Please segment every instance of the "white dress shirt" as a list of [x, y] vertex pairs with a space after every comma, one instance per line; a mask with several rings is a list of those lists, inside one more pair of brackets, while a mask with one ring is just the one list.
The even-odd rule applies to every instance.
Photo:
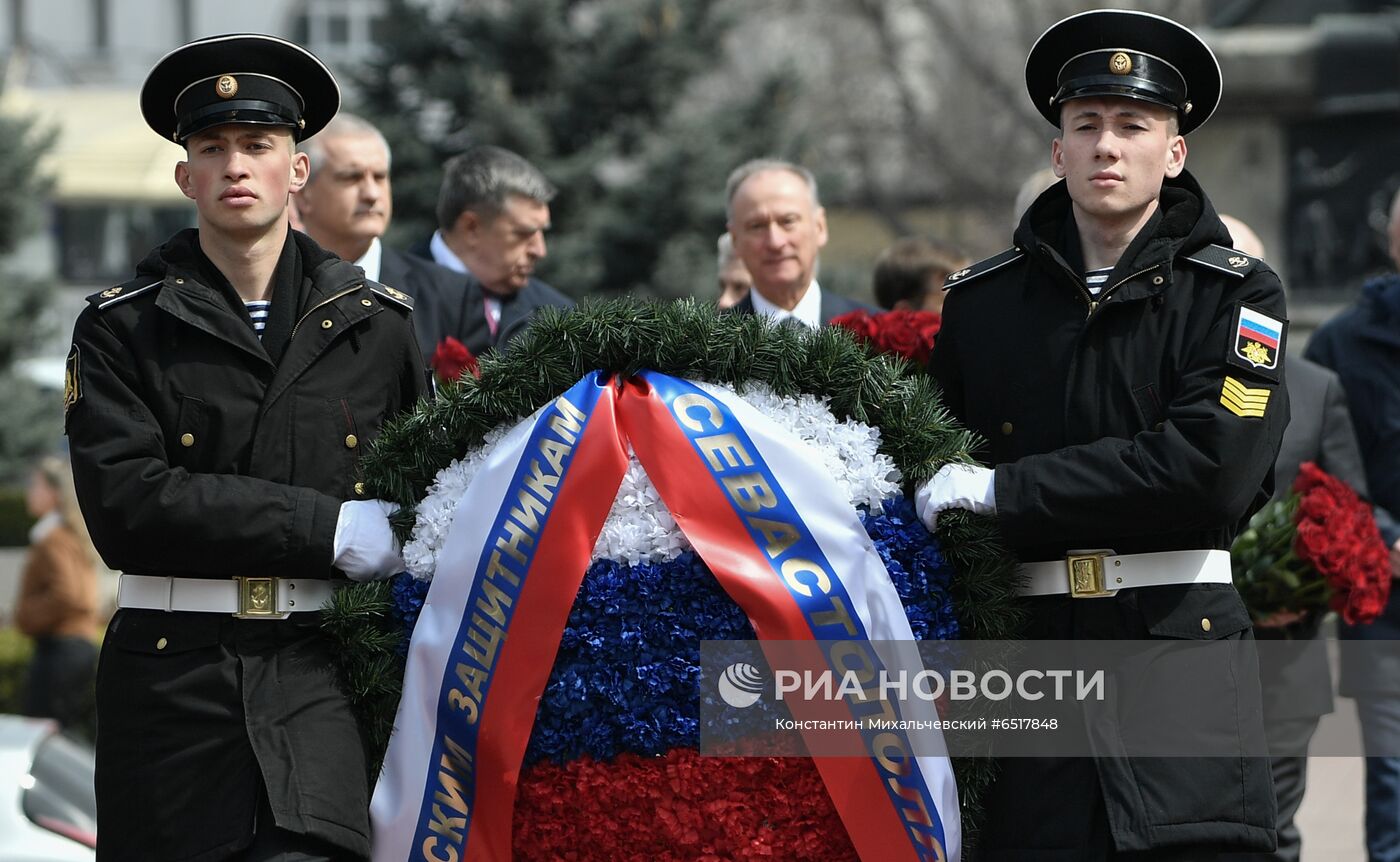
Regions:
[[821, 288], [815, 280], [810, 283], [806, 292], [793, 310], [789, 311], [775, 305], [764, 298], [756, 287], [749, 292], [755, 313], [771, 317], [778, 321], [793, 319], [813, 329], [818, 329], [822, 326], [821, 313]]
[[[366, 278], [372, 281], [380, 281], [382, 254], [382, 248], [379, 238], [375, 237], [366, 251], [361, 257], [355, 260], [354, 264], [358, 266], [364, 271]], [[398, 287], [393, 284], [389, 287]]]
[[[433, 260], [440, 265], [452, 270], [470, 275], [470, 271], [467, 267], [448, 246], [438, 229], [431, 237], [429, 247]], [[498, 329], [501, 316], [501, 302], [483, 287], [484, 307], [490, 330], [494, 337]]]

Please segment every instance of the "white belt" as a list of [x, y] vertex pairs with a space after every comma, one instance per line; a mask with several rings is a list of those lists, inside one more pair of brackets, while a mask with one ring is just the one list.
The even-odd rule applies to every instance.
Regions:
[[1229, 552], [1224, 550], [1181, 550], [1163, 552], [1117, 555], [1110, 551], [1090, 551], [1071, 553], [1066, 559], [1022, 564], [1020, 571], [1026, 578], [1026, 585], [1017, 591], [1020, 596], [1069, 595], [1076, 598], [1109, 597], [1121, 589], [1191, 583], [1232, 583], [1232, 574]]
[[293, 612], [318, 610], [332, 597], [332, 584], [326, 579], [295, 579], [239, 576], [227, 579], [188, 578], [123, 574], [119, 577], [117, 603], [118, 608], [135, 608], [170, 611], [224, 613], [247, 619], [284, 619]]

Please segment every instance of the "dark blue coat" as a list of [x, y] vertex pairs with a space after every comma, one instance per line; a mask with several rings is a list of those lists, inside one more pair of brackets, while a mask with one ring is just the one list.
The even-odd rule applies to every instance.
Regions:
[[[1366, 480], [1385, 541], [1392, 547], [1400, 537], [1400, 526], [1386, 513], [1400, 511], [1400, 274], [1377, 278], [1363, 285], [1361, 297], [1354, 305], [1318, 329], [1307, 346], [1306, 357], [1337, 372], [1345, 389], [1365, 467]], [[1370, 692], [1400, 692], [1400, 650], [1359, 650], [1343, 648], [1341, 692], [1348, 695]], [[1381, 618], [1369, 626], [1341, 626], [1341, 637], [1354, 640], [1400, 640], [1400, 592], [1392, 589], [1391, 598]]]

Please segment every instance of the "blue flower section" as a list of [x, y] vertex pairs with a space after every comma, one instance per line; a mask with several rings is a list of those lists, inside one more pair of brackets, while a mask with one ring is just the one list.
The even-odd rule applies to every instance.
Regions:
[[[585, 576], [567, 622], [551, 675], [540, 702], [524, 765], [545, 760], [564, 762], [586, 755], [608, 760], [623, 752], [657, 756], [677, 747], [699, 747], [700, 641], [755, 640], [749, 621], [693, 551], [669, 561], [631, 566], [608, 560], [595, 561]], [[911, 503], [898, 496], [885, 502], [881, 514], [863, 513], [862, 521], [889, 573], [907, 612], [915, 639], [956, 639], [960, 632], [948, 589], [953, 573], [936, 540], [921, 524]], [[429, 585], [405, 574], [394, 578], [391, 589], [394, 613], [405, 626], [404, 650], [421, 609]]]
[[[753, 640], [755, 636], [747, 618], [692, 551], [665, 563], [629, 566], [601, 559], [587, 573], [565, 629], [553, 670], [540, 704], [525, 761], [526, 766], [542, 760], [564, 762], [586, 755], [607, 760], [623, 752], [657, 756], [676, 747], [699, 747], [700, 649], [701, 640]], [[885, 503], [881, 514], [861, 518], [892, 578], [917, 639], [955, 639], [959, 629], [948, 590], [953, 571], [907, 501], [897, 497]]]
[[905, 608], [915, 640], [954, 640], [959, 638], [960, 630], [949, 591], [953, 568], [943, 555], [940, 546], [917, 516], [913, 503], [900, 496], [884, 501], [882, 515], [862, 514], [862, 521], [888, 571]]
[[407, 654], [409, 640], [423, 606], [431, 581], [417, 580], [405, 572], [397, 575], [391, 580], [391, 598], [393, 615], [400, 624], [405, 635], [399, 647], [399, 654]]

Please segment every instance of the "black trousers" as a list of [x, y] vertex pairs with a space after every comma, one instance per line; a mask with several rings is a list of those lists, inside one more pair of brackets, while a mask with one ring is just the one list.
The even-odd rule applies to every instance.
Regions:
[[98, 654], [97, 646], [87, 638], [68, 636], [36, 638], [27, 676], [23, 712], [29, 716], [55, 719], [65, 728], [90, 722], [88, 715], [93, 708], [93, 686]]

